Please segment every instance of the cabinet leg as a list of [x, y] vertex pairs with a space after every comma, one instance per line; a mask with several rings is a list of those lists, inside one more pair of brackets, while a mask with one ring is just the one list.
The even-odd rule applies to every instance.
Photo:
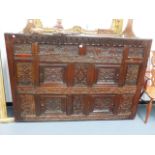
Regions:
[[145, 122], [146, 124], [150, 115], [150, 113], [152, 109], [152, 104], [153, 100], [152, 98], [148, 104], [147, 103], [146, 112]]

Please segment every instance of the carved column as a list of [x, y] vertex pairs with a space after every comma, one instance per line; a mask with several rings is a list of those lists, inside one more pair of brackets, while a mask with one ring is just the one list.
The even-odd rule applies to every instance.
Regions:
[[6, 102], [5, 98], [4, 85], [3, 76], [2, 71], [1, 58], [0, 61], [0, 122], [10, 122], [14, 120], [13, 118], [8, 118], [7, 115]]

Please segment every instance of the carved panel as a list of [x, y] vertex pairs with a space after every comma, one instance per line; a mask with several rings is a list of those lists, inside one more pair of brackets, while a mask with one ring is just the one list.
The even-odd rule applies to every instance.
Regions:
[[116, 84], [118, 82], [119, 74], [119, 68], [114, 67], [116, 68], [108, 67], [97, 67], [97, 84]]
[[130, 85], [136, 85], [138, 79], [139, 69], [139, 65], [129, 64], [127, 68], [127, 71], [126, 80], [125, 84]]
[[77, 56], [79, 52], [79, 50], [78, 45], [54, 45], [44, 44], [40, 44], [40, 55], [51, 55], [49, 54], [55, 55], [70, 56]]
[[87, 46], [87, 56], [97, 58], [95, 59], [102, 60], [102, 63], [121, 63], [122, 59], [123, 48], [121, 47], [111, 47], [95, 46]]
[[129, 50], [128, 57], [131, 58], [143, 58], [144, 56], [144, 49], [142, 48], [129, 48]]
[[33, 67], [32, 63], [26, 62], [18, 62], [16, 65], [16, 72], [17, 76], [16, 74], [17, 80], [17, 84], [20, 85], [32, 85], [33, 83]]
[[125, 94], [127, 95], [122, 95], [121, 99], [121, 103], [119, 109], [119, 111], [120, 113], [131, 112], [131, 108], [133, 101], [132, 102], [133, 98], [133, 95], [131, 94]]
[[31, 45], [32, 44], [15, 44], [14, 47], [14, 54], [32, 54]]
[[74, 96], [73, 97], [73, 112], [74, 114], [78, 114], [83, 112], [83, 105], [84, 107], [83, 102], [83, 96], [81, 95], [76, 95]]
[[40, 80], [41, 84], [51, 84], [49, 83], [54, 84], [59, 84], [57, 83], [62, 84], [64, 83], [65, 70], [65, 67], [63, 66], [58, 66], [60, 65], [51, 66], [53, 65], [49, 66], [48, 65], [46, 66], [40, 66]]
[[20, 109], [21, 117], [23, 117], [29, 115], [35, 115], [35, 104], [34, 97], [31, 95], [18, 95], [18, 104], [20, 105]]
[[40, 114], [47, 114], [64, 113], [66, 110], [66, 97], [62, 96], [49, 96], [51, 95], [47, 96], [41, 95], [39, 98]]
[[[91, 37], [87, 36], [88, 35], [83, 36], [71, 35], [60, 34], [52, 35], [34, 35], [36, 34], [30, 35], [13, 34], [8, 34], [8, 35], [11, 39], [13, 35], [15, 36], [14, 38], [14, 42], [19, 44], [24, 43], [31, 43], [36, 42], [44, 44], [62, 44], [75, 45], [83, 43], [86, 45], [91, 45], [95, 46], [101, 45], [107, 47], [124, 47], [125, 45], [131, 47], [146, 47], [146, 40], [138, 39], [128, 39], [122, 38], [108, 37], [110, 38], [104, 37], [96, 37], [96, 35], [95, 35]], [[148, 40], [149, 42], [151, 41], [149, 40]]]
[[93, 103], [94, 101], [93, 106], [93, 112], [108, 112], [109, 113], [110, 112], [111, 113], [113, 109], [114, 105], [114, 97], [116, 96], [112, 95], [97, 95], [99, 96], [94, 96]]
[[75, 64], [74, 71], [74, 84], [77, 85], [85, 85], [86, 87], [88, 80], [87, 82], [88, 75], [87, 77], [88, 73], [89, 64]]

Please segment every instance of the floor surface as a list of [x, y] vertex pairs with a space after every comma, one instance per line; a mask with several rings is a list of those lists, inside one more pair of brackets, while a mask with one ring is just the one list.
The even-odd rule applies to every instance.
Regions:
[[[19, 123], [15, 122], [11, 123], [1, 123], [0, 126], [0, 135], [28, 135], [26, 134], [33, 135], [48, 135], [46, 134], [55, 135], [80, 135], [78, 134], [85, 135], [136, 135], [150, 135], [155, 134], [155, 106], [154, 106], [147, 124], [144, 124], [145, 112], [145, 105], [139, 105], [138, 111], [136, 116], [134, 120], [125, 120], [105, 121], [71, 121], [51, 122], [35, 122], [27, 123], [29, 122], [23, 123]], [[9, 114], [12, 115], [12, 111], [10, 107], [9, 110]]]

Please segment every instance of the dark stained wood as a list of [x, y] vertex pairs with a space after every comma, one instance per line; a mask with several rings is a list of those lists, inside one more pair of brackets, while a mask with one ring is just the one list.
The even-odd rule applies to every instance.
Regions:
[[106, 37], [100, 35], [92, 36], [66, 35], [43, 35], [35, 34], [31, 35], [27, 34], [5, 34], [6, 45], [9, 67], [10, 76], [13, 99], [13, 103], [15, 111], [15, 117], [17, 121], [32, 121], [65, 120], [81, 120], [112, 119], [129, 119], [134, 118], [137, 110], [137, 106], [142, 88], [144, 84], [144, 75], [151, 46], [151, 40], [134, 38]]

